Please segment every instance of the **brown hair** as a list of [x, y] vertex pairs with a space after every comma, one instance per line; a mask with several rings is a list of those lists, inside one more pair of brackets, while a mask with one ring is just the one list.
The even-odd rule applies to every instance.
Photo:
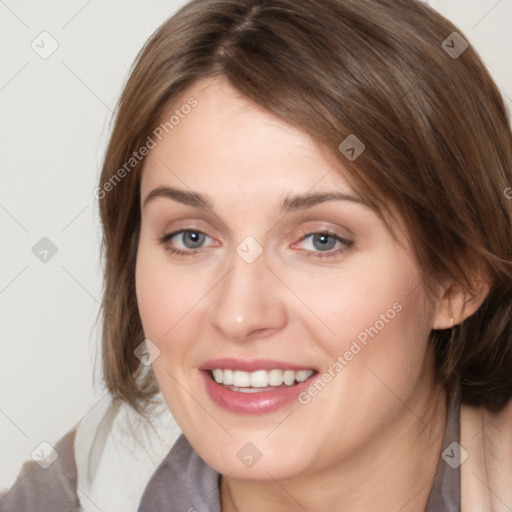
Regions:
[[[140, 181], [143, 162], [113, 183], [112, 178], [147, 141], [167, 107], [197, 79], [224, 75], [239, 92], [285, 121], [301, 129], [339, 158], [349, 175], [349, 182], [382, 218], [392, 203], [403, 217], [426, 283], [434, 276], [452, 276], [467, 290], [472, 290], [472, 273], [477, 265], [486, 267], [494, 285], [478, 311], [450, 330], [432, 330], [430, 342], [435, 346], [437, 375], [449, 393], [460, 389], [462, 402], [500, 411], [512, 395], [512, 203], [504, 193], [512, 183], [512, 138], [507, 113], [501, 94], [471, 44], [459, 55], [450, 54], [444, 40], [454, 47], [453, 31], [465, 36], [450, 22], [418, 0], [193, 0], [166, 21], [152, 36], [138, 56], [121, 97], [100, 180], [100, 213], [104, 231], [102, 250], [105, 257], [102, 336], [104, 381], [109, 392], [141, 411], [159, 389], [152, 371], [142, 366], [133, 351], [144, 339], [135, 293], [135, 265], [140, 222]], [[351, 133], [365, 144], [365, 151], [352, 163], [337, 148]]]

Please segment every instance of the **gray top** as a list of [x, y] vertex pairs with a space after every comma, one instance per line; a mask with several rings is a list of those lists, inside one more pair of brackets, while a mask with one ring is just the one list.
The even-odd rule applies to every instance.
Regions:
[[[460, 446], [458, 442], [460, 438], [460, 396], [456, 393], [452, 398], [448, 408], [447, 423], [442, 448], [442, 454], [444, 453], [448, 461], [452, 458], [452, 465], [446, 462], [442, 455], [440, 458], [434, 483], [425, 512], [460, 512], [461, 508], [460, 471], [460, 466], [456, 464], [454, 459], [460, 460]], [[453, 443], [457, 444], [453, 446], [449, 446]]]
[[[138, 512], [221, 512], [219, 490], [220, 474], [203, 461], [190, 445], [185, 436], [181, 435], [151, 477], [145, 489], [138, 508]], [[48, 468], [43, 470], [33, 460], [24, 464], [14, 485], [0, 497], [0, 512], [54, 512], [58, 511], [77, 512], [81, 510], [76, 490], [77, 479], [74, 455], [74, 437], [77, 429], [72, 429], [55, 445], [60, 457]], [[457, 466], [454, 470], [441, 456], [426, 512], [460, 512], [460, 472]], [[443, 452], [454, 442], [459, 441], [459, 426], [460, 402], [456, 396], [448, 407], [447, 425], [443, 442]], [[446, 453], [447, 461], [456, 460], [457, 456], [451, 447]]]

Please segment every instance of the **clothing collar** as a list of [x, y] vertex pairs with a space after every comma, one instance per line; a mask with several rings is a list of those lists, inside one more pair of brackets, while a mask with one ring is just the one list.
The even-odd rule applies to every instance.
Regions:
[[178, 439], [168, 454], [152, 476], [144, 492], [137, 512], [220, 512], [220, 499], [219, 492], [220, 474], [203, 461], [191, 446], [183, 433]]

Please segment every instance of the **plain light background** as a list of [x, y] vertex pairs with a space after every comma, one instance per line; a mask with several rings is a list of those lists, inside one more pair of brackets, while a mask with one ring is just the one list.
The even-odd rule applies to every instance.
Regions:
[[[23, 463], [43, 440], [53, 444], [91, 410], [105, 394], [100, 381], [99, 330], [95, 323], [101, 297], [100, 227], [96, 200], [93, 196], [108, 135], [112, 112], [134, 58], [151, 33], [186, 1], [103, 0], [44, 1], [0, 0], [0, 169], [1, 175], [0, 198], [0, 344], [0, 490], [12, 484]], [[456, 24], [481, 55], [505, 97], [508, 107], [512, 110], [512, 0], [433, 0], [428, 3]], [[31, 250], [42, 237], [49, 238], [58, 250], [47, 262], [40, 261]], [[58, 43], [56, 51], [45, 60], [30, 46], [40, 44], [43, 37], [46, 51]]]

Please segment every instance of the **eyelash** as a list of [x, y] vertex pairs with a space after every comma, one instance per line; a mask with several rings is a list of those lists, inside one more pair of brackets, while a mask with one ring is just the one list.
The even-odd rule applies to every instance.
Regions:
[[[316, 235], [326, 235], [341, 243], [341, 245], [338, 249], [326, 251], [306, 251], [306, 257], [322, 260], [335, 257], [344, 253], [351, 249], [355, 242], [346, 239], [327, 229], [324, 230], [311, 232], [304, 235], [300, 240], [301, 242], [310, 237]], [[161, 237], [159, 241], [164, 247], [168, 251], [172, 254], [180, 256], [193, 257], [200, 253], [204, 248], [191, 249], [186, 251], [173, 247], [168, 244], [169, 240], [180, 234], [189, 233], [198, 233], [207, 236], [209, 236], [198, 229], [183, 229], [168, 233]]]

